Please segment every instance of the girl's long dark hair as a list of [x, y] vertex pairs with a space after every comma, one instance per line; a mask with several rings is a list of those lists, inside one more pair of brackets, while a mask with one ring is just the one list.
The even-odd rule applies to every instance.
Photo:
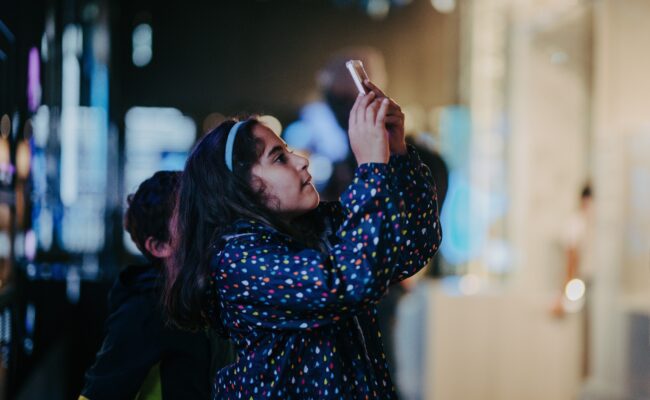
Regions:
[[[254, 119], [249, 119], [239, 127], [233, 150], [233, 173], [225, 165], [225, 146], [228, 134], [235, 121], [226, 121], [204, 136], [194, 148], [187, 160], [180, 182], [177, 204], [171, 225], [175, 250], [173, 261], [166, 269], [165, 289], [163, 296], [164, 307], [171, 322], [183, 328], [196, 329], [209, 325], [215, 328], [221, 333], [225, 333], [219, 322], [219, 304], [217, 292], [209, 290], [210, 280], [210, 260], [213, 253], [212, 246], [236, 220], [243, 218], [255, 219], [295, 237], [301, 235], [300, 228], [289, 226], [278, 219], [273, 211], [268, 208], [263, 189], [255, 192], [251, 185], [252, 178], [251, 169], [260, 157], [263, 144], [253, 136], [253, 127], [260, 122]], [[205, 314], [208, 309], [211, 315]]]

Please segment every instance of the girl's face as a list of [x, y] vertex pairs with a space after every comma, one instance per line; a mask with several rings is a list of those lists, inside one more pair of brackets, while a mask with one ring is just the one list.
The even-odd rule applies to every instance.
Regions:
[[253, 134], [259, 140], [262, 151], [258, 162], [252, 167], [253, 187], [256, 191], [263, 188], [268, 201], [267, 207], [279, 213], [280, 217], [288, 221], [316, 208], [319, 203], [319, 195], [311, 181], [311, 176], [307, 170], [309, 163], [307, 159], [288, 150], [286, 143], [279, 138], [274, 132], [267, 127], [258, 123], [253, 128]]

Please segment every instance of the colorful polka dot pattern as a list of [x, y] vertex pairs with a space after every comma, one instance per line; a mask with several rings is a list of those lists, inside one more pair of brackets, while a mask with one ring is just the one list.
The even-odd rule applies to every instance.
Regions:
[[363, 331], [356, 318], [359, 313], [375, 314], [375, 303], [382, 297], [390, 283], [407, 278], [422, 268], [435, 253], [441, 240], [435, 188], [428, 171], [411, 147], [408, 155], [392, 157], [388, 164], [363, 164], [357, 168], [353, 182], [341, 197], [341, 203], [322, 203], [318, 211], [333, 224], [333, 234], [323, 238], [329, 249], [327, 253], [300, 245], [289, 237], [256, 221], [241, 221], [213, 258], [212, 285], [219, 294], [222, 320], [238, 350], [238, 361], [218, 372], [214, 385], [216, 399], [390, 399], [396, 396], [383, 354], [367, 354], [366, 340], [379, 340], [380, 333], [375, 323]]

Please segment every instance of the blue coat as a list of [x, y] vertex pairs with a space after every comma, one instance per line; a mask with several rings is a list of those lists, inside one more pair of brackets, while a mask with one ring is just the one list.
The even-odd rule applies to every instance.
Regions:
[[371, 163], [358, 166], [352, 183], [341, 196], [340, 203], [323, 203], [314, 211], [326, 226], [321, 235], [325, 251], [308, 247], [275, 229], [256, 221], [239, 221], [215, 248], [212, 260], [212, 287], [221, 307], [221, 318], [238, 350], [238, 361], [220, 370], [214, 382], [215, 399], [388, 399], [397, 398], [383, 352], [368, 353], [368, 348], [383, 348], [369, 345], [368, 340], [378, 341], [380, 335], [376, 323], [362, 329], [356, 316], [362, 313], [375, 314], [375, 305], [391, 283], [405, 279], [424, 267], [437, 250], [441, 240], [435, 186], [426, 167], [411, 147], [407, 156], [393, 156], [388, 164]]

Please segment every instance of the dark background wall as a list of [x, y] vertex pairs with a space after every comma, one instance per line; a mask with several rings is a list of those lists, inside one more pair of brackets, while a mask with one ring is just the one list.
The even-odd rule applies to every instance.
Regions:
[[[123, 1], [113, 7], [113, 97], [118, 115], [133, 105], [156, 106], [173, 106], [192, 116], [199, 126], [208, 113], [216, 111], [227, 114], [243, 111], [271, 113], [283, 119], [291, 119], [315, 88], [315, 74], [331, 53], [345, 46], [370, 45], [382, 51], [386, 59], [389, 81], [388, 92], [404, 104], [417, 103], [427, 108], [457, 102], [458, 40], [458, 13], [438, 14], [427, 0], [415, 0], [403, 7], [393, 7], [385, 20], [373, 20], [357, 5], [337, 5], [334, 1], [316, 0], [311, 1], [297, 0], [186, 2], [165, 1]], [[145, 19], [153, 27], [153, 59], [147, 67], [137, 68], [131, 62], [131, 34], [133, 27]]]

